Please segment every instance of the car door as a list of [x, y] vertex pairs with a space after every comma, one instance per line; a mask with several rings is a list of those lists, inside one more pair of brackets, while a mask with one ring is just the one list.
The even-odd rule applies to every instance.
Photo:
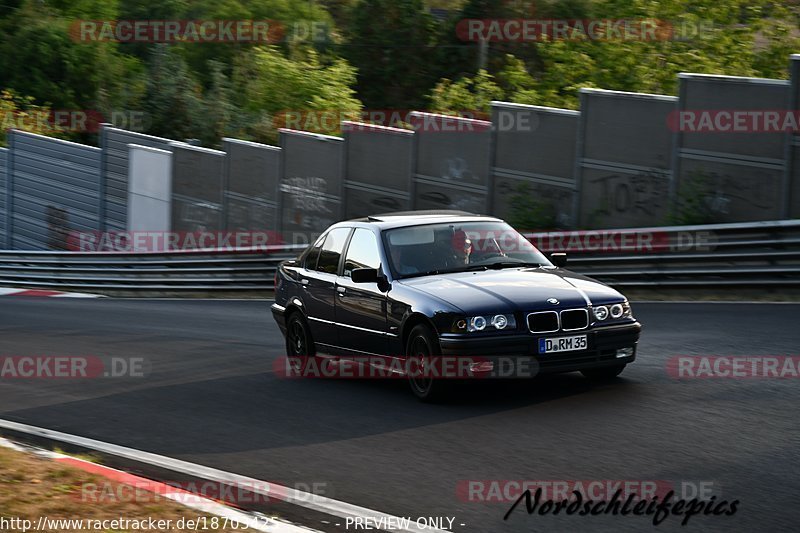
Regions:
[[[303, 300], [312, 336], [319, 349], [323, 351], [332, 351], [337, 343], [337, 329], [335, 325], [335, 288], [342, 254], [352, 228], [335, 228], [328, 233], [319, 249], [318, 256], [314, 265], [308, 264], [300, 277], [301, 289], [303, 293]], [[314, 249], [308, 258], [313, 259]]]
[[345, 257], [342, 276], [337, 279], [335, 315], [338, 328], [339, 344], [349, 352], [359, 354], [386, 354], [388, 345], [386, 311], [387, 294], [379, 288], [377, 283], [354, 283], [351, 278], [351, 271], [356, 268], [368, 268], [381, 269], [381, 259], [377, 237], [371, 230], [364, 228], [356, 228], [350, 240]]

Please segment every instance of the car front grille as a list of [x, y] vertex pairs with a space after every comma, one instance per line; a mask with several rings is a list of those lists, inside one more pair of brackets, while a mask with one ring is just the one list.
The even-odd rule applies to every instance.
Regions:
[[563, 331], [575, 331], [585, 329], [589, 326], [589, 317], [587, 309], [572, 309], [570, 310], [565, 310], [560, 312], [561, 327]]
[[589, 313], [587, 309], [569, 309], [560, 311], [548, 311], [534, 312], [527, 315], [528, 330], [534, 333], [552, 333], [560, 331], [569, 332], [587, 329], [589, 325]]
[[528, 314], [527, 319], [529, 330], [534, 333], [544, 333], [555, 332], [559, 330], [559, 317], [557, 311], [545, 311], [543, 312], [537, 312]]

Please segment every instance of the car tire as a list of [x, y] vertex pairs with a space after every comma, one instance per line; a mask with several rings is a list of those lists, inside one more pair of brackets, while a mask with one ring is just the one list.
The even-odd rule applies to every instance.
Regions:
[[621, 365], [581, 370], [581, 373], [587, 378], [596, 381], [609, 381], [614, 379], [621, 374], [626, 367], [626, 363]]
[[316, 357], [316, 348], [307, 322], [301, 313], [294, 312], [287, 317], [286, 328], [286, 354], [289, 364], [294, 372], [304, 372], [309, 365], [309, 360]]
[[[424, 368], [426, 363], [430, 358], [441, 356], [437, 335], [427, 325], [419, 324], [412, 329], [408, 337], [406, 345], [406, 361], [408, 369], [417, 368]], [[409, 375], [408, 380], [413, 394], [421, 401], [427, 403], [434, 403], [439, 402], [448, 397], [452, 384], [435, 379], [431, 376], [416, 376]], [[410, 364], [415, 359], [420, 361], [414, 365]]]

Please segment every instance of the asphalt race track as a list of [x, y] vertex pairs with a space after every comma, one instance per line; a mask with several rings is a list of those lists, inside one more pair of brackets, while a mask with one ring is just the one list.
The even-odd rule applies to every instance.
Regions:
[[[6, 297], [0, 300], [0, 356], [65, 355], [144, 358], [147, 376], [82, 380], [0, 379], [0, 417], [157, 453], [292, 486], [317, 486], [326, 496], [404, 517], [455, 516], [454, 531], [495, 532], [515, 531], [797, 531], [800, 486], [800, 388], [798, 379], [673, 379], [667, 372], [667, 360], [676, 355], [800, 355], [800, 304], [634, 304], [634, 313], [644, 325], [638, 360], [614, 383], [594, 386], [577, 373], [512, 383], [480, 383], [462, 390], [457, 401], [442, 406], [417, 403], [403, 381], [287, 380], [275, 376], [271, 363], [283, 353], [283, 341], [264, 301], [206, 301], [84, 300]], [[654, 480], [712, 488], [719, 500], [740, 500], [736, 516], [696, 516], [682, 529], [679, 517], [669, 517], [657, 528], [645, 516], [528, 516], [522, 505], [504, 522], [510, 503], [469, 502], [456, 490], [468, 480]]]

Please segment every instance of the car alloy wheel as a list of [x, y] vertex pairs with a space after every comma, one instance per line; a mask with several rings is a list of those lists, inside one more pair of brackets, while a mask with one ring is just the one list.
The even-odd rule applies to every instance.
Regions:
[[421, 324], [413, 328], [408, 338], [406, 354], [409, 384], [415, 396], [423, 402], [433, 402], [441, 400], [446, 396], [449, 389], [448, 384], [434, 378], [432, 366], [436, 357], [440, 355], [436, 336], [428, 326]]
[[305, 357], [311, 357], [315, 356], [315, 348], [306, 321], [299, 313], [295, 312], [289, 318], [287, 322], [286, 345], [288, 356], [296, 357], [300, 356]]
[[433, 386], [433, 379], [430, 373], [431, 357], [430, 348], [425, 337], [420, 335], [412, 340], [410, 359], [414, 363], [409, 365], [409, 371], [413, 373], [410, 378], [411, 385], [417, 395], [423, 397], [429, 394]]

